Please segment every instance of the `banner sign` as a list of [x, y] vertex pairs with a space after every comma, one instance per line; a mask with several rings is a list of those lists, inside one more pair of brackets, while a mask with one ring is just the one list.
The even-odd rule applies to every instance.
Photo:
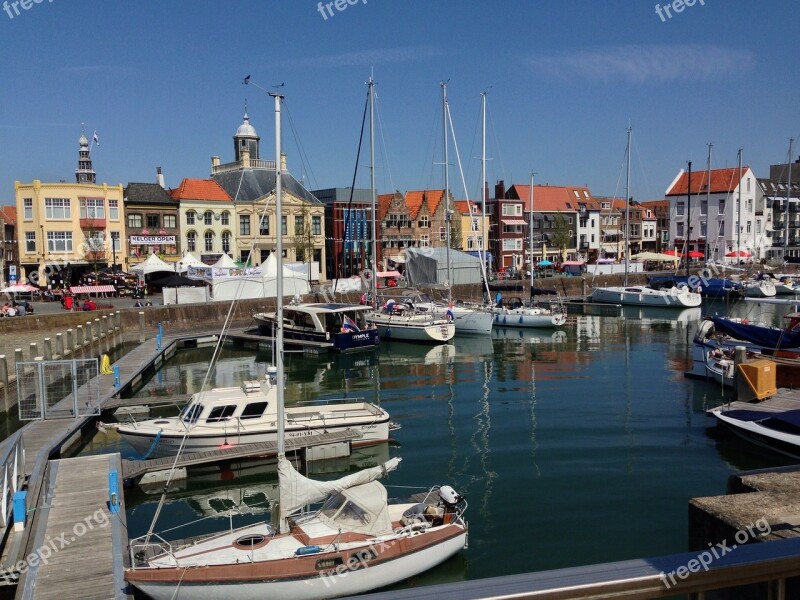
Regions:
[[156, 245], [165, 244], [172, 245], [176, 244], [176, 236], [130, 236], [129, 240], [131, 245]]

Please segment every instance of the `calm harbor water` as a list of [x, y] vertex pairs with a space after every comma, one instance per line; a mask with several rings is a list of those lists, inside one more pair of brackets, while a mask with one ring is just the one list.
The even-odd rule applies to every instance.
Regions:
[[[433, 484], [450, 484], [469, 499], [470, 547], [456, 558], [412, 582], [417, 585], [501, 575], [680, 552], [687, 550], [687, 502], [691, 497], [724, 494], [727, 478], [733, 471], [787, 464], [787, 460], [719, 433], [705, 410], [722, 402], [726, 395], [717, 384], [683, 378], [691, 359], [691, 341], [701, 314], [727, 313], [778, 324], [791, 307], [740, 303], [728, 307], [718, 304], [680, 311], [657, 309], [593, 309], [603, 315], [573, 315], [563, 330], [533, 333], [500, 328], [490, 337], [456, 338], [453, 344], [435, 347], [383, 342], [378, 353], [330, 358], [290, 354], [287, 360], [287, 401], [312, 401], [317, 398], [360, 397], [381, 403], [403, 428], [395, 433], [397, 443], [364, 452], [347, 460], [314, 466], [314, 476], [329, 477], [396, 455], [404, 460], [387, 482], [390, 495], [401, 497]], [[164, 538], [181, 538], [228, 526], [228, 516], [204, 519], [237, 504], [248, 514], [235, 518], [234, 525], [267, 518], [266, 499], [274, 492], [275, 474], [269, 463], [242, 463], [198, 470], [170, 496], [156, 531], [194, 520], [193, 526], [165, 533]], [[186, 350], [178, 354], [138, 392], [138, 396], [165, 396], [196, 392], [207, 370], [211, 350]], [[268, 352], [228, 348], [212, 375], [216, 386], [232, 385], [263, 374], [271, 359]], [[137, 489], [127, 492], [129, 534], [133, 537], [147, 532], [159, 496]], [[126, 457], [134, 452], [111, 431], [89, 440], [80, 453], [119, 451]]]

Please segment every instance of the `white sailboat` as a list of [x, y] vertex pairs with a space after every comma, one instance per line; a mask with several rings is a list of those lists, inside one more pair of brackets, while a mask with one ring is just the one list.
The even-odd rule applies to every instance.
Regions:
[[630, 249], [628, 244], [629, 238], [629, 209], [631, 200], [630, 179], [631, 147], [631, 128], [628, 126], [626, 157], [627, 161], [626, 178], [625, 223], [625, 259], [624, 286], [619, 286], [594, 288], [590, 298], [594, 302], [627, 305], [683, 308], [700, 306], [702, 299], [700, 294], [690, 290], [687, 286], [681, 285], [667, 289], [654, 289], [650, 286], [640, 285], [628, 285], [628, 273]]
[[[389, 299], [381, 308], [365, 315], [366, 321], [377, 328], [380, 339], [435, 343], [448, 342], [454, 337], [456, 328], [454, 320], [447, 315], [439, 316], [437, 311], [429, 309], [423, 311], [410, 302], [399, 302]], [[376, 248], [376, 198], [374, 146], [374, 119], [373, 115], [374, 91], [370, 80], [370, 155], [371, 177], [372, 219], [372, 248], [371, 259], [374, 270], [377, 263]], [[370, 277], [372, 303], [377, 302], [376, 277]]]
[[[131, 567], [125, 573], [126, 581], [155, 600], [216, 600], [227, 597], [248, 600], [279, 598], [286, 600], [311, 600], [356, 594], [390, 585], [418, 574], [450, 558], [465, 546], [468, 527], [462, 517], [467, 502], [449, 486], [435, 487], [417, 502], [388, 504], [386, 489], [376, 480], [398, 466], [400, 459], [396, 457], [383, 465], [328, 482], [315, 481], [300, 475], [286, 458], [284, 450], [283, 363], [283, 334], [281, 325], [276, 330], [276, 359], [275, 385], [277, 392], [279, 502], [271, 508], [272, 523], [263, 522], [197, 539], [174, 547], [151, 531], [130, 543]], [[276, 156], [280, 156], [280, 95], [272, 94], [275, 101], [276, 125]], [[277, 281], [278, 323], [282, 324], [283, 281], [280, 268]], [[276, 211], [281, 214], [281, 172], [276, 169]], [[302, 508], [328, 498], [322, 506], [311, 513], [301, 513]], [[282, 256], [282, 236], [278, 236], [277, 257]]]

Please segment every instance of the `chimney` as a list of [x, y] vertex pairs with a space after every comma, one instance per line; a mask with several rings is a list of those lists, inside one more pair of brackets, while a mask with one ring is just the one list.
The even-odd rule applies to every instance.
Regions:
[[283, 152], [281, 152], [280, 161], [280, 165], [281, 173], [285, 173], [288, 172], [286, 158], [286, 154]]
[[211, 159], [211, 167], [212, 165], [211, 174], [213, 175], [220, 164], [220, 157], [218, 156], [212, 156]]
[[161, 186], [159, 187], [165, 188], [165, 184], [164, 177], [162, 173], [162, 167], [159, 166], [155, 169], [157, 169], [157, 183]]
[[241, 148], [240, 156], [241, 160], [241, 167], [244, 169], [250, 169], [250, 153], [249, 148]]
[[495, 199], [503, 199], [505, 196], [505, 191], [504, 180], [499, 180], [495, 186]]

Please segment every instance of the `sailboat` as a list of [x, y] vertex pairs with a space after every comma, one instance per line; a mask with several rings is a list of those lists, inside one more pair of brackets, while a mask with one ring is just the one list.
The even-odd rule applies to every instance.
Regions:
[[625, 258], [624, 285], [620, 287], [597, 287], [592, 291], [591, 298], [592, 302], [628, 305], [684, 308], [700, 306], [702, 299], [700, 294], [691, 290], [686, 286], [681, 285], [664, 289], [658, 289], [648, 286], [628, 284], [629, 250], [628, 242], [629, 238], [629, 211], [631, 199], [630, 182], [631, 148], [631, 137], [632, 129], [628, 126], [626, 157], [627, 162], [626, 177], [625, 226]]
[[530, 273], [530, 285], [531, 301], [529, 306], [525, 306], [519, 298], [513, 298], [504, 303], [500, 302], [493, 308], [495, 326], [530, 328], [549, 328], [563, 326], [566, 322], [566, 314], [560, 305], [555, 303], [548, 307], [533, 306], [533, 195], [534, 191], [533, 184], [533, 173], [531, 173], [530, 194], [529, 237], [529, 248], [531, 264]]
[[[455, 312], [448, 307], [440, 317], [431, 305], [423, 310], [410, 299], [406, 299], [400, 302], [388, 298], [381, 308], [366, 314], [365, 319], [371, 325], [376, 326], [381, 339], [436, 343], [448, 342], [455, 336]], [[374, 91], [370, 80], [369, 96], [370, 114], [370, 151], [372, 214], [372, 247], [371, 258], [373, 269], [377, 263], [376, 248], [376, 197], [374, 147]], [[377, 302], [376, 277], [370, 277], [372, 303]]]
[[[131, 566], [125, 573], [126, 581], [155, 600], [216, 600], [227, 597], [248, 600], [279, 598], [283, 600], [311, 600], [356, 594], [390, 585], [421, 573], [450, 558], [466, 545], [467, 527], [463, 517], [467, 501], [449, 486], [434, 487], [416, 501], [389, 504], [385, 487], [376, 480], [399, 466], [400, 458], [329, 482], [315, 481], [299, 474], [284, 454], [284, 380], [282, 316], [283, 294], [282, 268], [278, 269], [277, 283], [278, 325], [276, 332], [276, 366], [271, 383], [275, 387], [278, 412], [278, 502], [271, 507], [271, 523], [262, 522], [173, 545], [151, 531], [130, 543]], [[280, 156], [280, 95], [273, 93], [276, 117], [276, 156]], [[281, 173], [276, 167], [276, 212], [281, 215]], [[303, 513], [303, 507], [324, 501], [320, 509]], [[277, 256], [282, 257], [282, 236], [277, 236]]]
[[440, 318], [451, 319], [454, 323], [456, 333], [477, 334], [491, 334], [493, 318], [491, 313], [481, 308], [476, 308], [454, 303], [452, 293], [453, 274], [451, 257], [452, 213], [450, 201], [448, 141], [448, 127], [449, 109], [446, 93], [446, 82], [442, 82], [443, 129], [443, 141], [444, 189], [445, 209], [447, 280], [447, 304], [434, 302], [429, 298], [421, 297], [414, 303], [417, 308], [428, 312]]

